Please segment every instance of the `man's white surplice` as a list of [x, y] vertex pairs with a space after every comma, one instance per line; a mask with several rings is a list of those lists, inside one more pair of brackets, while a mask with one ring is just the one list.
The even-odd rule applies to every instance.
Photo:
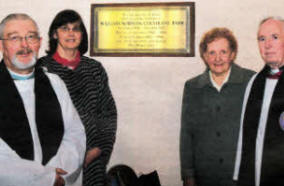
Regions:
[[[34, 83], [34, 79], [22, 80], [14, 80], [16, 86], [22, 98], [29, 123], [32, 135], [34, 150], [34, 161], [26, 160], [19, 157], [16, 152], [11, 149], [0, 137], [0, 186], [53, 186], [55, 179], [55, 168], [61, 168], [69, 173], [64, 177], [67, 186], [82, 186], [82, 166], [84, 159], [86, 147], [86, 140], [84, 128], [78, 114], [72, 102], [66, 87], [64, 83], [57, 75], [46, 73], [55, 92], [61, 108], [64, 126], [64, 133], [63, 138], [56, 155], [44, 166], [41, 164], [42, 158], [42, 151], [39, 140], [35, 119], [35, 106]], [[18, 108], [14, 108], [16, 113]]]

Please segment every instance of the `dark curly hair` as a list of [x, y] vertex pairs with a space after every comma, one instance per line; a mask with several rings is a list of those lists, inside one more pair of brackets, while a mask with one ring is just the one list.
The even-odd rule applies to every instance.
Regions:
[[234, 61], [235, 60], [238, 48], [237, 40], [236, 39], [232, 32], [232, 31], [226, 28], [218, 28], [218, 27], [210, 30], [204, 34], [200, 42], [199, 49], [200, 54], [201, 58], [205, 61], [203, 54], [207, 51], [208, 44], [216, 40], [217, 39], [224, 38], [229, 42], [229, 46], [231, 50], [231, 51], [235, 53], [235, 56], [233, 60], [231, 61]]
[[56, 32], [57, 29], [63, 25], [70, 23], [80, 22], [80, 29], [82, 33], [82, 39], [78, 49], [80, 53], [80, 55], [82, 55], [86, 53], [88, 49], [88, 37], [86, 29], [80, 15], [75, 11], [70, 9], [66, 9], [58, 13], [55, 17], [50, 26], [48, 34], [49, 38], [49, 50], [45, 51], [48, 55], [52, 55], [56, 52], [58, 41], [57, 39], [53, 37]]

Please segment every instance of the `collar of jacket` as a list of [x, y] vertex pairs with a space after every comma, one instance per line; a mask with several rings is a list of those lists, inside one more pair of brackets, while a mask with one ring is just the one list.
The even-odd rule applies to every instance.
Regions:
[[[241, 67], [233, 63], [231, 66], [231, 73], [227, 83], [238, 84], [243, 82], [243, 78], [242, 71]], [[205, 68], [207, 69], [201, 74], [201, 76], [198, 81], [197, 84], [198, 87], [201, 88], [205, 86], [212, 86], [212, 84], [210, 80], [209, 73], [209, 68]]]

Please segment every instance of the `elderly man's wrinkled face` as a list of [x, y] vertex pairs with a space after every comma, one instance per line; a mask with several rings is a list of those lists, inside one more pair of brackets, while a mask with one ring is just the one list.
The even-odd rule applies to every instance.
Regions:
[[231, 51], [228, 40], [224, 38], [217, 38], [217, 39], [207, 44], [207, 50], [203, 55], [205, 56], [203, 56], [212, 73], [217, 76], [220, 75], [225, 75], [229, 70], [232, 62], [235, 56], [235, 53]]
[[284, 65], [284, 25], [281, 21], [270, 19], [266, 21], [261, 25], [260, 25], [258, 33], [258, 42], [260, 53], [262, 58], [265, 62], [268, 65], [272, 68], [278, 68]]
[[7, 22], [4, 28], [2, 39], [0, 43], [0, 48], [3, 53], [4, 62], [9, 69], [17, 73], [24, 74], [31, 72], [36, 61], [36, 60], [40, 46], [41, 40], [39, 37], [38, 31], [36, 26], [31, 20], [25, 19], [16, 19]]

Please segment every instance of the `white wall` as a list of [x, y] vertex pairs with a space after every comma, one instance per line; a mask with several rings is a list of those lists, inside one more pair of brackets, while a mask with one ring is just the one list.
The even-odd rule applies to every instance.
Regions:
[[[179, 145], [179, 138], [181, 103], [184, 82], [200, 73], [204, 70], [204, 65], [197, 50], [201, 35], [210, 28], [215, 27], [227, 27], [233, 30], [239, 42], [239, 53], [237, 57], [236, 63], [248, 68], [259, 70], [263, 64], [259, 56], [256, 40], [257, 27], [260, 20], [267, 16], [284, 14], [284, 0], [196, 0], [196, 57], [187, 58], [183, 57], [130, 57], [126, 58], [118, 57], [94, 57], [102, 62], [108, 73], [111, 87], [118, 109], [118, 124], [117, 139], [112, 157], [109, 166], [120, 163], [128, 164], [134, 168], [137, 173], [141, 172], [147, 173], [157, 169], [160, 176], [161, 182], [163, 186], [180, 186]], [[49, 25], [57, 12], [63, 9], [70, 8], [77, 10], [83, 18], [88, 29], [90, 28], [90, 3], [139, 2], [150, 2], [152, 1], [122, 0], [50, 0], [46, 1], [40, 0], [0, 0], [0, 19], [12, 12], [25, 12], [31, 15], [38, 22], [43, 37], [43, 41], [40, 55], [44, 55], [44, 51], [47, 45], [47, 33]], [[177, 1], [171, 0], [172, 3]]]

